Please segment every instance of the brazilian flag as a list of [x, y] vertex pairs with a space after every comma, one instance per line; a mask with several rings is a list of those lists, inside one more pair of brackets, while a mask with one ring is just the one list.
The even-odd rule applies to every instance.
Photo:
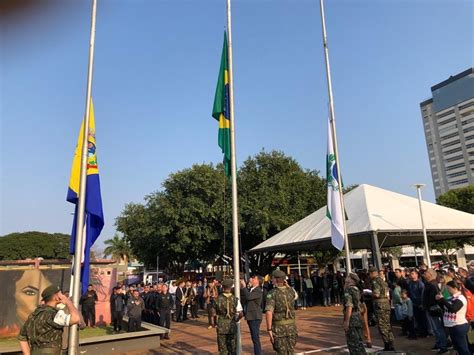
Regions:
[[219, 73], [213, 108], [212, 115], [219, 123], [218, 143], [224, 155], [223, 162], [226, 176], [231, 177], [231, 155], [230, 132], [230, 109], [229, 92], [228, 57], [228, 49], [226, 32], [224, 32], [224, 40]]

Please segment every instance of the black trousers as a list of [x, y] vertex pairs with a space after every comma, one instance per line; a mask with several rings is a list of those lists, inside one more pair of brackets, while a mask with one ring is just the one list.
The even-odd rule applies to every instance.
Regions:
[[82, 306], [82, 313], [84, 321], [86, 325], [86, 326], [90, 324], [91, 326], [95, 326], [95, 306]]
[[195, 304], [192, 304], [191, 307], [191, 317], [193, 318], [197, 318], [198, 316], [198, 312], [199, 306], [198, 302], [195, 302]]
[[122, 330], [122, 329], [123, 311], [115, 311], [113, 312], [112, 313], [112, 319], [114, 330], [114, 331], [118, 331]]
[[183, 307], [183, 320], [187, 320], [188, 319], [187, 316], [188, 311], [189, 307], [188, 303], [187, 305], [186, 303]]
[[161, 311], [160, 309], [160, 320], [159, 325], [162, 327], [169, 329], [171, 328], [171, 310], [166, 310], [162, 309]]
[[176, 306], [176, 321], [179, 322], [183, 320], [183, 306], [179, 303], [177, 303]]
[[141, 318], [134, 318], [130, 317], [129, 319], [128, 326], [128, 332], [134, 332], [139, 330], [141, 326]]
[[249, 320], [247, 321], [249, 328], [253, 344], [254, 352], [255, 355], [260, 355], [262, 351], [261, 349], [260, 336], [260, 327], [262, 320], [260, 319], [258, 320]]

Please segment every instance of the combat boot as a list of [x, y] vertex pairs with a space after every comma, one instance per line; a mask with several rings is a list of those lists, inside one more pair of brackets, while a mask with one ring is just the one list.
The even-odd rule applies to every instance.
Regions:
[[390, 346], [388, 342], [384, 342], [384, 347], [383, 351], [388, 351], [390, 350]]
[[393, 346], [393, 341], [391, 341], [387, 344], [389, 344], [389, 349], [387, 350], [394, 351], [395, 351], [394, 344]]

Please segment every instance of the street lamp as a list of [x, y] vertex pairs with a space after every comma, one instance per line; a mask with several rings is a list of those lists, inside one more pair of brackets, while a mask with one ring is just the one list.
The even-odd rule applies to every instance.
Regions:
[[413, 185], [417, 190], [417, 195], [418, 197], [420, 214], [423, 233], [424, 241], [424, 246], [427, 263], [429, 268], [431, 268], [431, 263], [429, 250], [428, 243], [427, 234], [425, 225], [424, 220], [422, 207], [421, 188], [422, 188], [427, 185], [419, 183]]

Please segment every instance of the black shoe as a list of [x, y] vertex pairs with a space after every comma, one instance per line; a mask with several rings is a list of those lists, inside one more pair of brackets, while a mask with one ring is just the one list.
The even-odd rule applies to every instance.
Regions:
[[389, 344], [389, 349], [387, 350], [391, 351], [395, 351], [395, 349], [392, 341], [390, 341]]
[[384, 347], [383, 351], [389, 351], [390, 350], [389, 345], [390, 344], [385, 342], [384, 345]]

